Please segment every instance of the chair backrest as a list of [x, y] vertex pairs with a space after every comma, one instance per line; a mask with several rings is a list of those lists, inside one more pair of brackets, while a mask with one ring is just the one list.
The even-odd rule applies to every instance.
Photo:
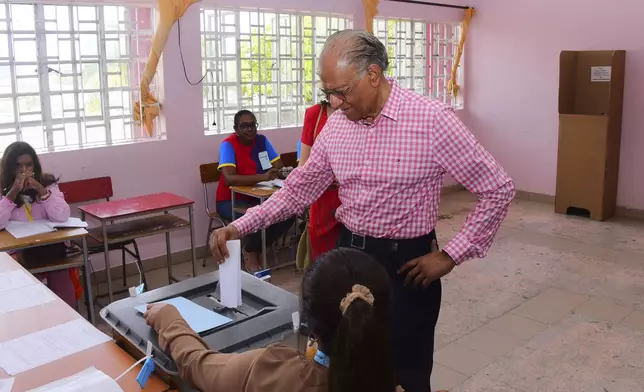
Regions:
[[100, 177], [61, 183], [60, 182], [59, 188], [64, 194], [67, 203], [72, 204], [93, 201], [101, 199], [108, 201], [110, 197], [113, 197], [113, 191], [111, 177]]
[[200, 175], [202, 184], [207, 184], [211, 183], [218, 182], [220, 178], [220, 171], [218, 170], [219, 162], [204, 164], [200, 165]]
[[280, 158], [282, 162], [285, 167], [296, 167], [298, 166], [297, 157], [297, 152], [291, 152], [287, 153], [280, 154]]

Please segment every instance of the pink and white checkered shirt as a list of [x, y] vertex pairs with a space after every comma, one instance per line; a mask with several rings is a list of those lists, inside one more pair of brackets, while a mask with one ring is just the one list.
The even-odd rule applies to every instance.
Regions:
[[332, 115], [317, 140], [305, 165], [292, 172], [285, 182], [285, 186], [262, 205], [248, 210], [247, 214], [233, 223], [242, 235], [250, 234], [301, 212], [321, 195], [336, 177], [339, 184], [339, 195], [342, 205], [336, 212], [336, 218], [354, 233], [378, 238], [401, 239], [415, 238], [429, 233], [436, 227], [440, 196], [445, 174], [448, 173], [478, 197], [478, 202], [459, 233], [442, 248], [458, 263], [476, 257], [485, 257], [496, 233], [507, 213], [515, 192], [513, 181], [487, 150], [483, 148], [456, 115], [451, 107], [399, 86], [391, 80], [392, 88], [387, 103], [373, 124], [350, 121], [339, 111]]

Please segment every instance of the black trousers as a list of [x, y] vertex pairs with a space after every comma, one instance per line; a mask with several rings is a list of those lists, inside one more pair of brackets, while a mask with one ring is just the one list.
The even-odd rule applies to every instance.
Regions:
[[399, 384], [408, 392], [431, 392], [430, 377], [433, 366], [434, 336], [440, 308], [442, 290], [440, 280], [433, 282], [427, 289], [404, 287], [404, 276], [398, 275], [397, 270], [407, 262], [430, 253], [432, 240], [437, 239], [434, 231], [428, 235], [414, 239], [404, 240], [390, 240], [356, 236], [344, 228], [338, 241], [338, 247], [351, 247], [360, 249], [369, 254], [381, 263], [387, 271], [391, 280], [393, 300], [392, 319], [392, 340], [395, 370]]

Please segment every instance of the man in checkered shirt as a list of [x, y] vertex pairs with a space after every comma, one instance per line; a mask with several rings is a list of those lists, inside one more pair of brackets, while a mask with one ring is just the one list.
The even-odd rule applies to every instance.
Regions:
[[[441, 278], [466, 260], [485, 256], [515, 194], [514, 183], [501, 166], [477, 141], [449, 106], [399, 86], [394, 80], [384, 77], [389, 64], [386, 48], [376, 37], [363, 31], [345, 30], [332, 35], [326, 42], [319, 61], [319, 73], [324, 92], [342, 100], [341, 110], [332, 115], [314, 145], [308, 162], [288, 177], [283, 188], [262, 205], [249, 210], [244, 217], [213, 233], [211, 247], [215, 260], [222, 262], [227, 254], [225, 241], [239, 238], [300, 213], [337, 180], [342, 205], [335, 214], [343, 228], [338, 246], [358, 248], [374, 256], [389, 272], [394, 296], [392, 336], [397, 377], [407, 392], [426, 392], [430, 390], [429, 379], [433, 363], [434, 335], [441, 299]], [[435, 231], [441, 190], [445, 174], [450, 175], [478, 196], [478, 202], [461, 229], [441, 251], [437, 251]]]

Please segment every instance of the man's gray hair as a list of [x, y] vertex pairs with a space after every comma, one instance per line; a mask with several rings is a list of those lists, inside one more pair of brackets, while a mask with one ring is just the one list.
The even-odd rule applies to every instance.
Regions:
[[339, 31], [331, 35], [326, 41], [321, 54], [323, 55], [327, 50], [336, 50], [338, 55], [338, 66], [352, 65], [361, 73], [366, 72], [369, 66], [373, 64], [379, 66], [384, 74], [389, 65], [389, 60], [387, 50], [380, 40], [372, 34], [362, 30], [356, 30], [348, 29]]

